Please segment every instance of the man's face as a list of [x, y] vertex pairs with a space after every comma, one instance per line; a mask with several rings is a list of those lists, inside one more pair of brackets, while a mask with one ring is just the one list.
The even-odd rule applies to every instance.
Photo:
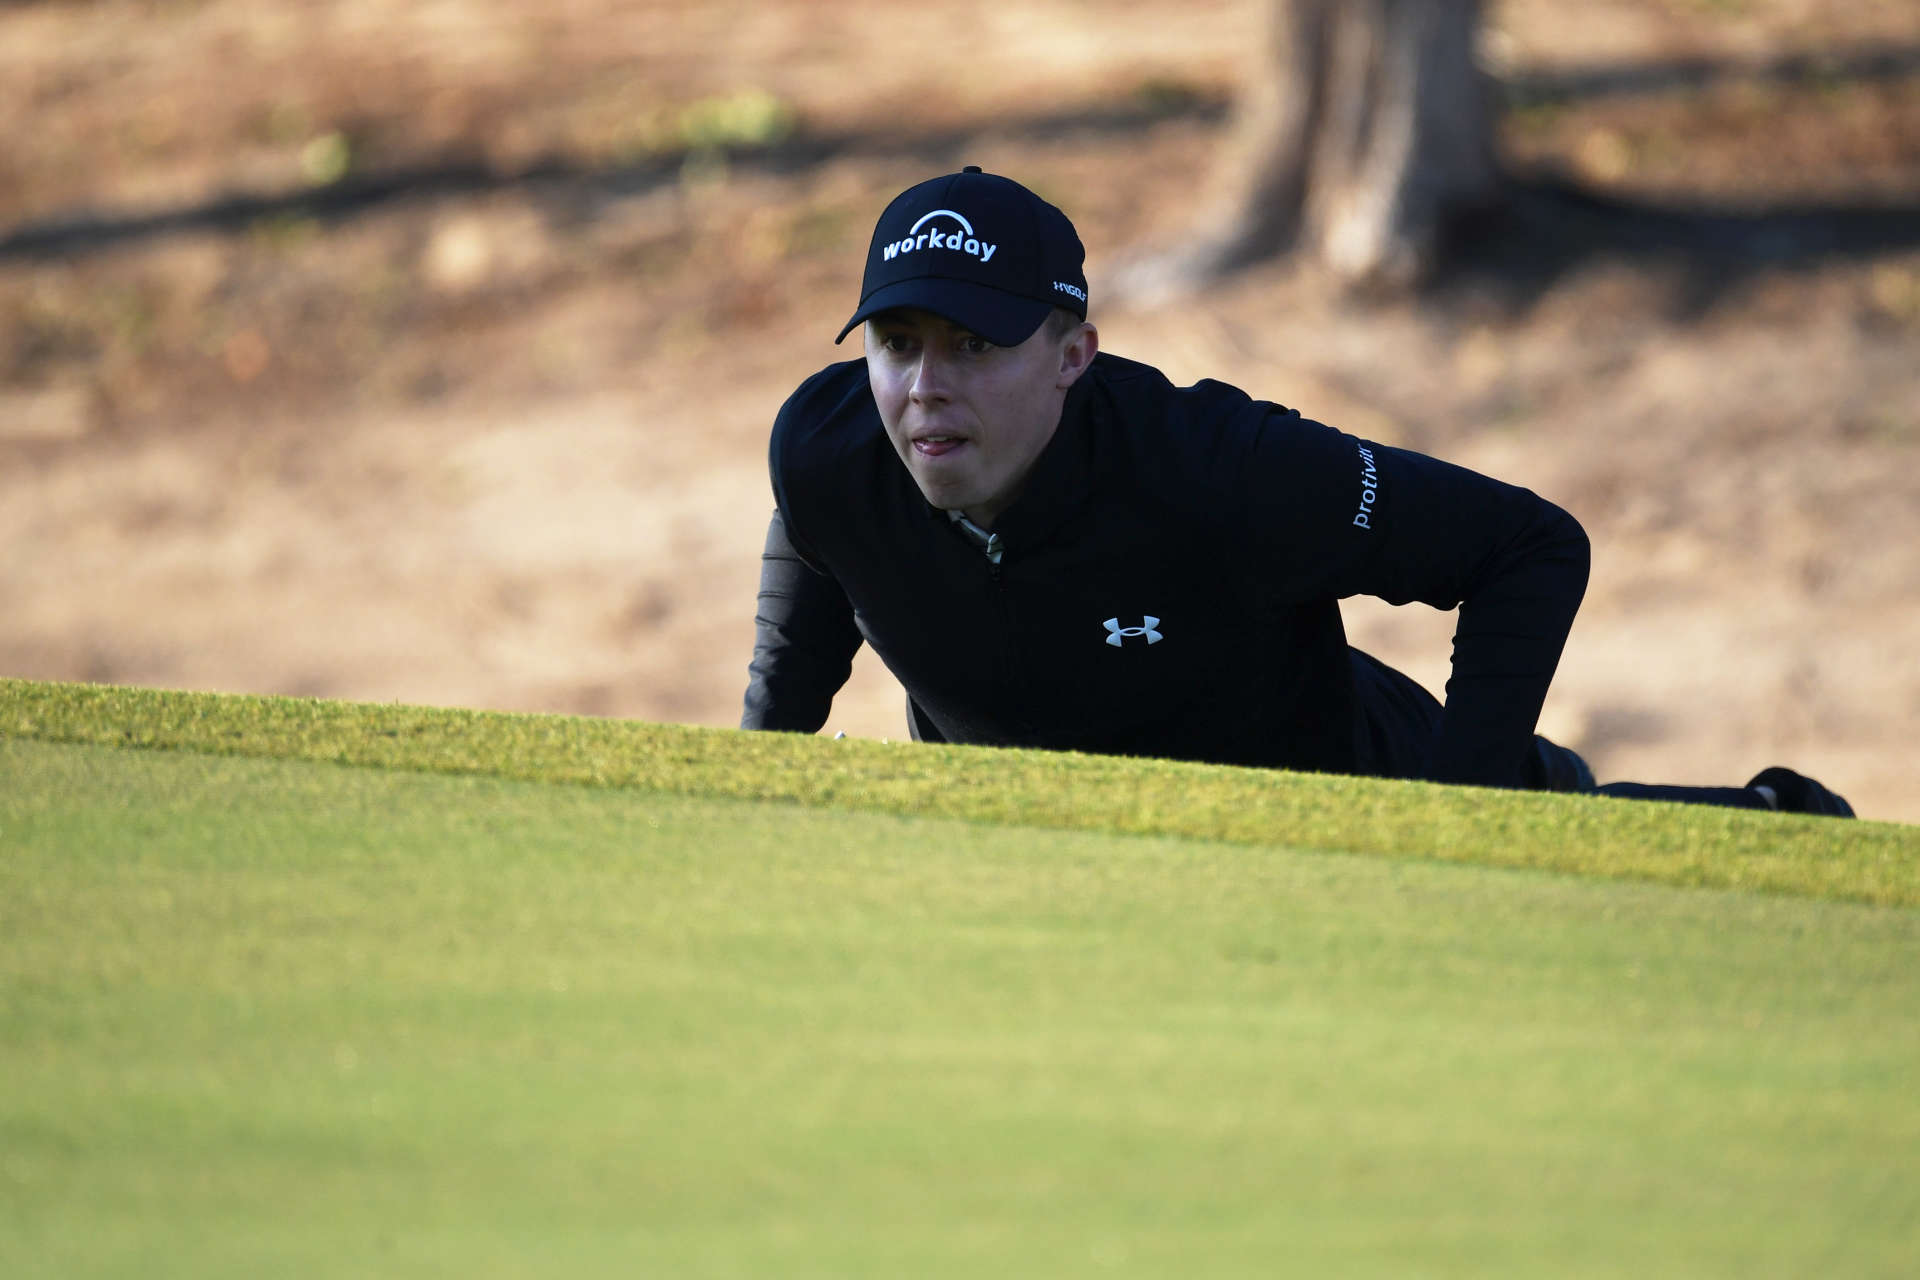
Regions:
[[999, 347], [941, 317], [919, 310], [898, 310], [875, 315], [864, 327], [870, 386], [892, 444], [928, 502], [939, 509], [961, 511], [976, 523], [988, 528], [1017, 497], [1058, 424], [1066, 392], [1089, 365], [1097, 348], [1097, 333], [1089, 323], [1056, 337], [1045, 324], [1019, 346]]

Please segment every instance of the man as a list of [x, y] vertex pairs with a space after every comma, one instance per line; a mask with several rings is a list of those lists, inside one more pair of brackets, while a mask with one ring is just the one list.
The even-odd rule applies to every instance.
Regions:
[[[1415, 453], [1358, 440], [1215, 381], [1177, 389], [1155, 369], [1102, 353], [1088, 314], [1083, 245], [1065, 214], [1013, 181], [972, 168], [917, 184], [892, 201], [875, 226], [859, 304], [839, 337], [863, 326], [866, 359], [833, 365], [805, 381], [778, 413], [769, 458], [777, 507], [768, 533], [743, 728], [817, 732], [864, 638], [904, 685], [915, 739], [1163, 757], [1517, 788], [1581, 791], [1852, 816], [1839, 796], [1787, 769], [1768, 769], [1744, 787], [1596, 786], [1584, 760], [1532, 732], [1587, 581], [1586, 535], [1569, 514], [1529, 492]], [[1347, 644], [1337, 601], [1358, 593], [1459, 611], [1445, 706], [1413, 681]]]

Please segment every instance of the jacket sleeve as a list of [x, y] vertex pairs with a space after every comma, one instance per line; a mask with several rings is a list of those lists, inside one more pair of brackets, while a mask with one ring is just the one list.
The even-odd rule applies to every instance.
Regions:
[[1261, 431], [1250, 472], [1267, 482], [1264, 531], [1279, 568], [1280, 590], [1303, 597], [1373, 595], [1398, 605], [1418, 601], [1443, 610], [1459, 608], [1443, 717], [1426, 752], [1426, 775], [1435, 781], [1522, 787], [1533, 730], [1586, 587], [1590, 555], [1587, 536], [1571, 515], [1531, 492], [1418, 453], [1367, 443], [1283, 411], [1272, 415]]
[[783, 515], [777, 508], [771, 518], [763, 558], [756, 616], [756, 639], [741, 723], [741, 728], [815, 733], [825, 725], [833, 698], [850, 677], [852, 660], [861, 641], [850, 604], [835, 579], [809, 565], [793, 544]]
[[1421, 455], [1385, 450], [1382, 468], [1406, 489], [1391, 517], [1389, 562], [1371, 572], [1372, 593], [1399, 604], [1416, 599], [1442, 609], [1458, 607], [1444, 711], [1429, 752], [1428, 776], [1436, 781], [1512, 787], [1524, 786], [1526, 761], [1537, 721], [1587, 584], [1591, 552], [1585, 531], [1568, 512], [1530, 492]]

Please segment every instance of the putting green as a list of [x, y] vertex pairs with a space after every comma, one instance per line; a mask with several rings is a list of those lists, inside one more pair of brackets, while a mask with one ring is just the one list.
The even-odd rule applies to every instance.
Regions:
[[976, 1275], [1902, 1275], [1920, 1248], [1920, 915], [1915, 910], [1175, 838], [1042, 830], [567, 785], [0, 739], [0, 1272], [9, 1276]]

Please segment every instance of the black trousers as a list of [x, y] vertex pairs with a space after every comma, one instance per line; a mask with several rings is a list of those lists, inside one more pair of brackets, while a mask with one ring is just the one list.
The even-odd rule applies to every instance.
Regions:
[[[1443, 705], [1419, 683], [1361, 650], [1350, 648], [1359, 717], [1358, 736], [1362, 773], [1376, 776], [1409, 778], [1421, 776], [1426, 748], [1437, 728]], [[1528, 759], [1525, 789], [1593, 794], [1753, 809], [1770, 808], [1758, 793], [1744, 787], [1699, 787], [1619, 782], [1598, 786], [1589, 765], [1579, 754], [1536, 734]]]
[[[1363, 651], [1350, 648], [1356, 696], [1358, 761], [1357, 774], [1394, 778], [1423, 777], [1426, 749], [1436, 730], [1443, 707], [1437, 699], [1415, 681]], [[1598, 786], [1589, 765], [1578, 753], [1535, 734], [1523, 789], [1591, 794], [1754, 809], [1770, 808], [1758, 793], [1744, 787], [1698, 787], [1618, 782]], [[908, 726], [912, 740], [938, 743], [946, 740], [909, 696], [906, 700]]]

